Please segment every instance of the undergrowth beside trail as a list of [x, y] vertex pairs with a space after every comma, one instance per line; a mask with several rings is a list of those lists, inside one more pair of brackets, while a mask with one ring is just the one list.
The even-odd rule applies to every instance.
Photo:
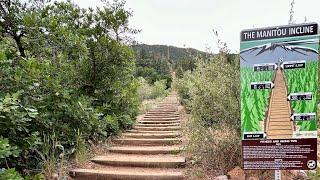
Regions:
[[167, 83], [165, 79], [154, 82], [156, 83], [150, 84], [142, 77], [139, 77], [138, 80], [139, 80], [138, 95], [140, 103], [139, 110], [139, 114], [143, 114], [148, 111], [156, 107], [159, 102], [165, 97], [167, 96], [170, 90], [169, 88], [168, 90], [166, 85]]
[[228, 171], [237, 166], [241, 166], [241, 152], [240, 129], [240, 113], [239, 109], [240, 104], [239, 91], [240, 84], [239, 79], [238, 58], [233, 56], [233, 60], [228, 54], [221, 53], [210, 58], [203, 60], [196, 64], [196, 69], [192, 71], [185, 71], [183, 78], [177, 79], [174, 85], [179, 94], [181, 102], [186, 108], [190, 112], [191, 116], [187, 124], [186, 130], [188, 142], [186, 150], [190, 159], [189, 178], [208, 178], [227, 173]]

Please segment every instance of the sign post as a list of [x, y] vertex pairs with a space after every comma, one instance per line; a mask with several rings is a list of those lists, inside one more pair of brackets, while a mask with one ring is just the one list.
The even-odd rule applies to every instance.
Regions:
[[281, 180], [281, 170], [275, 170], [274, 175], [275, 173], [274, 180]]
[[318, 74], [319, 42], [318, 25], [313, 23], [294, 25], [262, 28], [258, 29], [249, 29], [241, 32], [240, 56], [241, 92], [241, 128], [243, 160], [243, 168], [246, 170], [274, 170], [275, 179], [281, 180], [281, 170], [316, 170], [317, 162], [317, 108]]

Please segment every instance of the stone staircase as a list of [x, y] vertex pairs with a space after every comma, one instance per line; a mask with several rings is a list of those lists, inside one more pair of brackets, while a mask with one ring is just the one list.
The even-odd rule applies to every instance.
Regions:
[[142, 119], [137, 121], [133, 128], [122, 134], [121, 137], [113, 141], [115, 145], [109, 148], [109, 152], [104, 155], [94, 157], [91, 161], [95, 165], [91, 168], [85, 169], [75, 169], [70, 172], [70, 176], [74, 179], [79, 180], [114, 180], [168, 180], [183, 179], [183, 168], [185, 165], [186, 159], [178, 154], [182, 151], [181, 141], [181, 130], [180, 121], [178, 110], [178, 101], [176, 93], [171, 93], [167, 98], [154, 109], [146, 113]]

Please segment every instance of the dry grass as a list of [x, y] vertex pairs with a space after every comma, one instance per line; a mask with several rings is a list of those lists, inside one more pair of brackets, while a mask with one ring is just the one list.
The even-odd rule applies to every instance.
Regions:
[[240, 138], [236, 135], [239, 134], [228, 126], [224, 125], [219, 125], [222, 127], [210, 128], [206, 127], [201, 123], [192, 119], [191, 115], [186, 112], [185, 108], [181, 106], [179, 108], [180, 118], [182, 119], [183, 135], [183, 141], [185, 148], [183, 154], [187, 159], [187, 166], [186, 177], [191, 180], [198, 179], [212, 179], [219, 175], [225, 174], [234, 167], [240, 165], [241, 157], [240, 158], [241, 151]]
[[[46, 179], [55, 180], [64, 180], [71, 179], [69, 175], [69, 173], [72, 169], [81, 168], [88, 168], [92, 167], [92, 162], [90, 162], [90, 159], [98, 155], [102, 155], [106, 153], [108, 148], [112, 145], [112, 139], [116, 138], [117, 137], [110, 137], [105, 140], [97, 143], [92, 143], [94, 142], [90, 141], [87, 143], [90, 144], [90, 147], [85, 149], [85, 152], [84, 150], [80, 153], [75, 153], [75, 154], [74, 158], [70, 159], [69, 161], [65, 160], [61, 166], [53, 171], [50, 176], [46, 176]], [[45, 175], [49, 172], [44, 172]]]

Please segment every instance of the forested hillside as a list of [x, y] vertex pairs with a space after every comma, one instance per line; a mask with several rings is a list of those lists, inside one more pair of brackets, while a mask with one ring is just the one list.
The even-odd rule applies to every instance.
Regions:
[[166, 71], [176, 71], [177, 76], [181, 77], [184, 71], [190, 70], [192, 71], [195, 67], [195, 63], [200, 60], [210, 56], [211, 54], [196, 49], [190, 48], [181, 48], [173, 46], [159, 45], [136, 44], [131, 46], [134, 50], [137, 58], [137, 62], [138, 68], [137, 74], [148, 79], [148, 82], [153, 82], [160, 79], [167, 79], [167, 86], [170, 87], [171, 80], [168, 76], [172, 76]]
[[174, 63], [184, 58], [191, 56], [200, 56], [204, 57], [209, 54], [207, 53], [196, 49], [190, 48], [181, 48], [173, 46], [161, 45], [152, 45], [142, 44], [138, 44], [136, 45], [132, 45], [132, 47], [136, 53], [138, 58], [140, 58], [142, 53], [143, 54], [147, 54], [147, 55], [152, 57], [166, 59], [170, 60], [171, 63]]

